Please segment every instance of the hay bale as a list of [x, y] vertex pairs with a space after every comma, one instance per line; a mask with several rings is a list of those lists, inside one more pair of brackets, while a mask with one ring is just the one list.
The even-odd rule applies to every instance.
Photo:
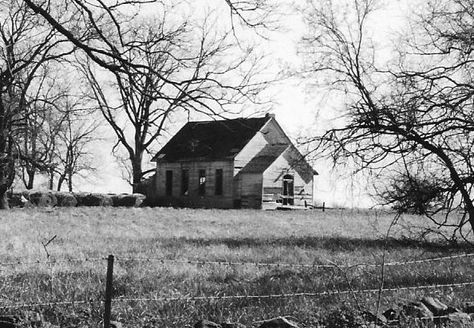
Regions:
[[21, 192], [14, 192], [10, 193], [11, 192], [7, 193], [7, 196], [10, 208], [11, 207], [23, 207], [27, 200], [23, 195]]
[[136, 194], [131, 194], [121, 193], [123, 194], [113, 195], [112, 198], [113, 202], [113, 206], [118, 207], [138, 207], [142, 205], [145, 199], [145, 196], [141, 194], [135, 193]]
[[63, 207], [76, 207], [78, 204], [78, 202], [74, 194], [67, 192], [57, 192], [56, 195], [56, 197], [58, 201], [58, 206]]
[[34, 191], [29, 193], [29, 201], [34, 205], [40, 207], [52, 207], [57, 205], [57, 199], [55, 195], [50, 191]]
[[84, 199], [88, 194], [89, 193], [81, 192], [74, 192], [73, 194], [76, 199], [77, 203], [77, 206], [85, 206], [84, 203]]
[[112, 199], [109, 195], [96, 193], [80, 193], [75, 195], [78, 202], [78, 206], [112, 206]]

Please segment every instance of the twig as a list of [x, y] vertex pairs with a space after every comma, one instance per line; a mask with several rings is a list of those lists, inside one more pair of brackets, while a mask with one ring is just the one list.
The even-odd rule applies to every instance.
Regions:
[[54, 235], [53, 237], [49, 239], [46, 243], [42, 242], [41, 242], [46, 253], [47, 259], [51, 258], [50, 257], [50, 255], [47, 249], [47, 247], [57, 236], [58, 235]]

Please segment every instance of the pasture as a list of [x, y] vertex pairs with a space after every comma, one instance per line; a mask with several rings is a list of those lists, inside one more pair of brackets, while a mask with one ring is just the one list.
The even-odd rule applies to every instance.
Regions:
[[[393, 213], [366, 210], [292, 211], [212, 210], [156, 208], [81, 208], [22, 209], [0, 212], [0, 228], [3, 237], [0, 241], [1, 282], [0, 289], [2, 314], [15, 314], [25, 322], [43, 321], [43, 326], [78, 327], [98, 327], [102, 316], [107, 254], [115, 255], [112, 317], [127, 327], [188, 327], [203, 318], [219, 322], [239, 322], [248, 326], [258, 325], [258, 321], [281, 315], [291, 315], [305, 327], [328, 326], [335, 327], [358, 326], [351, 314], [356, 311], [382, 311], [430, 294], [453, 306], [459, 306], [468, 301], [473, 301], [474, 286], [464, 283], [473, 280], [474, 267], [471, 256], [435, 261], [388, 266], [381, 263], [404, 262], [470, 253], [471, 249], [465, 244], [447, 244], [436, 235], [424, 234], [430, 223], [417, 216], [402, 216], [388, 232], [395, 217]], [[374, 291], [381, 287], [388, 290], [380, 294]], [[414, 286], [429, 286], [421, 289], [405, 289]], [[433, 288], [432, 285], [454, 285]]]

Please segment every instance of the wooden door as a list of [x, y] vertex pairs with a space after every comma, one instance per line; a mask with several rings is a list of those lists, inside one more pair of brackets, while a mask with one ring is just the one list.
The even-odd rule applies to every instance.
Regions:
[[283, 176], [283, 202], [282, 200], [283, 205], [294, 205], [294, 177], [288, 174]]

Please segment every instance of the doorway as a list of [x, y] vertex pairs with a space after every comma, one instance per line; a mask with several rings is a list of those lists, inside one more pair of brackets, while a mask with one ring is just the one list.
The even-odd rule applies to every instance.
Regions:
[[294, 179], [293, 175], [287, 174], [283, 176], [283, 197], [282, 204], [285, 205], [294, 205]]

